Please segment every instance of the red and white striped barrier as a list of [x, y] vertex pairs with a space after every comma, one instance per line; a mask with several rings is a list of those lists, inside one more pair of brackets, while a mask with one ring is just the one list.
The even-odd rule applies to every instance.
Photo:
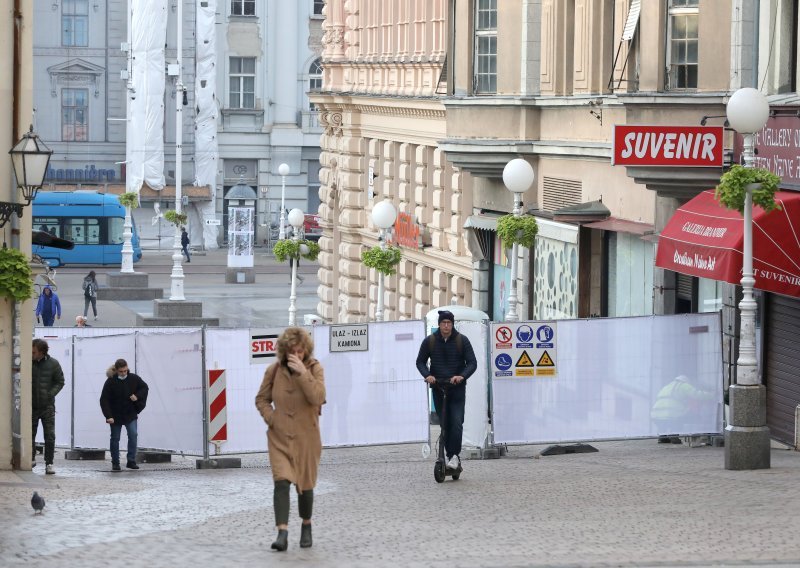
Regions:
[[226, 391], [226, 384], [225, 369], [219, 370], [209, 370], [208, 392], [209, 410], [209, 441], [218, 445], [219, 444], [227, 441], [227, 414]]

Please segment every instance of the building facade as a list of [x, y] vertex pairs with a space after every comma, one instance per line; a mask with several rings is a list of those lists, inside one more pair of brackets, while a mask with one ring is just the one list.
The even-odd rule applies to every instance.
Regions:
[[[130, 168], [139, 153], [152, 152], [151, 142], [137, 140], [142, 125], [131, 126], [132, 106], [147, 96], [153, 82], [163, 82], [163, 94], [151, 95], [150, 107], [160, 105], [162, 118], [143, 125], [154, 129], [159, 146], [155, 169], [164, 174], [161, 182], [136, 182], [142, 206], [133, 213], [145, 248], [171, 248], [175, 230], [156, 214], [174, 206], [177, 105], [183, 95], [181, 187], [193, 242], [212, 248], [226, 242], [227, 213], [226, 192], [241, 181], [257, 190], [259, 218], [256, 237], [259, 244], [270, 238], [270, 226], [277, 223], [283, 185], [287, 210], [296, 207], [315, 214], [318, 206], [318, 163], [320, 126], [306, 93], [320, 88], [320, 69], [322, 2], [313, 0], [280, 4], [261, 0], [209, 0], [201, 5], [191, 0], [183, 0], [181, 83], [186, 87], [185, 95], [177, 94], [177, 5], [176, 1], [91, 3], [87, 0], [34, 1], [37, 23], [34, 47], [36, 122], [42, 136], [55, 149], [48, 178], [51, 189], [94, 189], [121, 194], [131, 177]], [[137, 45], [136, 26], [145, 27], [166, 19], [163, 75], [151, 72], [144, 81], [135, 71], [145, 58], [133, 52]], [[209, 65], [214, 86], [197, 79], [199, 70]], [[291, 172], [284, 180], [277, 174], [280, 163], [288, 163]], [[207, 136], [200, 131], [205, 121], [216, 124]], [[221, 228], [204, 223], [209, 218], [221, 220]], [[207, 87], [214, 90], [206, 100], [199, 96]], [[210, 179], [203, 172], [203, 165], [214, 169]], [[212, 21], [204, 22], [210, 12]]]
[[[3, 297], [0, 301], [0, 366], [5, 386], [0, 392], [0, 470], [17, 469], [29, 469], [31, 462], [31, 339], [33, 331], [33, 307], [30, 301], [15, 303]], [[34, 24], [34, 11], [31, 3], [12, 0], [0, 0], [0, 71], [6, 79], [0, 88], [5, 103], [0, 110], [0, 145], [10, 150], [28, 129], [33, 111], [33, 78], [32, 51]], [[4, 242], [9, 248], [17, 248], [29, 257], [31, 244], [31, 223], [30, 208], [26, 207], [21, 218], [13, 214], [3, 229], [5, 235]], [[15, 184], [10, 156], [6, 153], [0, 163], [0, 201], [12, 203], [25, 203]]]
[[[535, 168], [535, 182], [523, 196], [524, 210], [538, 219], [539, 233], [534, 250], [521, 250], [517, 282], [522, 318], [538, 319], [663, 314], [722, 310], [725, 333], [726, 385], [735, 381], [738, 286], [654, 267], [658, 235], [681, 205], [717, 184], [724, 168], [613, 166], [612, 160], [614, 125], [724, 125], [727, 99], [739, 87], [756, 86], [768, 95], [774, 117], [758, 138], [764, 164], [783, 176], [783, 189], [800, 189], [794, 176], [787, 176], [792, 152], [780, 149], [779, 129], [791, 132], [797, 116], [798, 7], [795, 2], [776, 0], [465, 0], [416, 1], [327, 0], [325, 10], [322, 93], [315, 97], [323, 121], [321, 213], [323, 224], [319, 313], [328, 321], [363, 321], [373, 317], [378, 275], [361, 265], [360, 252], [376, 243], [377, 231], [370, 221], [371, 206], [379, 199], [390, 199], [402, 215], [394, 230], [421, 235], [416, 243], [400, 238], [404, 256], [397, 274], [387, 280], [386, 318], [417, 318], [438, 305], [455, 302], [479, 307], [497, 321], [505, 318], [511, 277], [507, 251], [494, 232], [498, 216], [511, 212], [512, 196], [502, 183], [502, 169], [512, 158], [523, 157]], [[788, 346], [800, 312], [798, 299], [766, 293], [761, 296], [765, 381], [777, 386], [770, 393], [770, 426], [786, 440], [796, 425], [795, 409], [800, 402], [800, 355]], [[734, 148], [739, 138], [729, 130], [725, 131], [726, 166], [740, 158]]]

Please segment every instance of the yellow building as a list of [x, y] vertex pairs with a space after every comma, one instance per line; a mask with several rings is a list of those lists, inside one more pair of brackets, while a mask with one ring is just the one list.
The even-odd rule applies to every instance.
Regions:
[[[3, 379], [0, 389], [0, 470], [15, 468], [29, 469], [31, 462], [30, 370], [31, 364], [32, 311], [31, 302], [16, 305], [8, 299], [0, 299], [0, 375]], [[0, 73], [5, 79], [0, 87], [0, 95], [4, 103], [0, 112], [0, 148], [10, 149], [28, 129], [32, 115], [32, 47], [33, 3], [25, 0], [0, 0]], [[31, 236], [31, 217], [29, 207], [20, 219], [14, 214], [2, 230], [3, 245], [19, 248], [29, 256]], [[10, 156], [4, 151], [0, 160], [0, 201], [16, 203], [21, 197], [15, 185]]]

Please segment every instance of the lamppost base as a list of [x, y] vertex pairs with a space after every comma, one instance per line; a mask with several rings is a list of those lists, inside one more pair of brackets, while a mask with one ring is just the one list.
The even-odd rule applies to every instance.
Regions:
[[725, 431], [725, 468], [731, 470], [770, 469], [770, 450], [771, 446], [769, 429], [766, 424], [766, 388], [762, 385], [732, 385], [729, 390], [730, 406], [730, 422]]

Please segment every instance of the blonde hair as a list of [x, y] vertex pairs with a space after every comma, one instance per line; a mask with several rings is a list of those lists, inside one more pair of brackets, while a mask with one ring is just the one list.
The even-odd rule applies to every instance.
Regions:
[[312, 356], [314, 347], [313, 341], [310, 335], [305, 329], [298, 327], [290, 327], [285, 330], [278, 339], [277, 346], [277, 355], [278, 361], [282, 364], [286, 364], [288, 359], [288, 355], [291, 350], [296, 347], [302, 347], [305, 352], [305, 359], [307, 360]]

